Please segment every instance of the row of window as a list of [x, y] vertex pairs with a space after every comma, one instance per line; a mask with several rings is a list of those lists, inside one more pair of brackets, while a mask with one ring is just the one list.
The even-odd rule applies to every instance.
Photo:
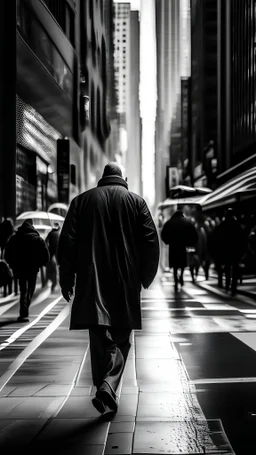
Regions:
[[256, 132], [255, 128], [256, 122], [256, 52], [255, 44], [256, 28], [256, 5], [255, 0], [244, 0], [242, 4], [239, 0], [234, 0], [232, 12], [232, 91], [233, 139], [234, 149], [239, 150], [244, 144], [256, 141]]
[[65, 0], [44, 0], [44, 2], [64, 32], [67, 36], [74, 48], [75, 46], [75, 15], [74, 11], [70, 6]]
[[[120, 46], [115, 46], [114, 44], [114, 49], [119, 50], [121, 49]], [[126, 48], [122, 48], [122, 51], [125, 55], [126, 51]]]

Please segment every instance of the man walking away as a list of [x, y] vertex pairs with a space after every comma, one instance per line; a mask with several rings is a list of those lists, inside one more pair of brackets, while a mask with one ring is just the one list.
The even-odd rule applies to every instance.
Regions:
[[5, 259], [12, 269], [19, 281], [20, 291], [20, 315], [17, 320], [20, 322], [28, 322], [29, 308], [35, 289], [38, 271], [41, 266], [46, 265], [49, 259], [49, 252], [44, 240], [40, 236], [37, 230], [33, 226], [33, 221], [30, 219], [24, 221], [16, 233], [8, 241], [5, 251]]
[[99, 412], [103, 413], [109, 408], [116, 413], [118, 406], [116, 393], [130, 348], [129, 340], [132, 329], [141, 329], [141, 317], [140, 298], [141, 286], [148, 288], [156, 275], [159, 258], [159, 245], [157, 231], [146, 203], [143, 198], [129, 191], [119, 166], [115, 163], [110, 163], [105, 166], [103, 177], [98, 181], [98, 186], [78, 196], [72, 201], [61, 232], [59, 243], [58, 259], [60, 266], [60, 284], [63, 296], [69, 302], [75, 284], [75, 295], [72, 307], [70, 326], [70, 330], [89, 329], [91, 362], [93, 382], [97, 389], [96, 395], [93, 399], [93, 404]]
[[[184, 270], [187, 265], [187, 247], [194, 247], [196, 243], [198, 238], [196, 230], [194, 226], [184, 215], [180, 207], [164, 225], [161, 234], [161, 238], [165, 244], [169, 245], [169, 267], [174, 269], [173, 270], [175, 286], [175, 291], [178, 291], [178, 282], [182, 287], [184, 283], [183, 276]], [[178, 276], [178, 269], [181, 269], [180, 276]]]
[[47, 281], [50, 279], [51, 283], [52, 281], [51, 291], [54, 292], [57, 282], [57, 255], [58, 245], [60, 234], [60, 226], [58, 222], [57, 221], [54, 225], [53, 229], [51, 230], [46, 238], [46, 244], [49, 250], [50, 257], [50, 261], [47, 265], [46, 271]]
[[222, 268], [224, 265], [225, 281], [225, 287], [228, 292], [231, 282], [231, 292], [234, 296], [236, 292], [239, 270], [239, 261], [245, 253], [247, 248], [247, 241], [245, 233], [234, 215], [233, 209], [229, 207], [226, 217], [214, 230], [210, 239], [210, 253], [215, 262], [218, 274], [218, 285], [222, 288]]

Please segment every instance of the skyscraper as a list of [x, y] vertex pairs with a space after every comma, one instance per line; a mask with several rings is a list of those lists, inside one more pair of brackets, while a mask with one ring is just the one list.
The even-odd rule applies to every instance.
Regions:
[[158, 203], [166, 197], [168, 183], [166, 179], [167, 169], [170, 163], [171, 127], [174, 119], [178, 112], [178, 106], [180, 91], [180, 73], [181, 69], [180, 46], [180, 4], [179, 0], [155, 0], [156, 14], [156, 30], [157, 52], [157, 107], [156, 130], [156, 153], [155, 166], [156, 172], [155, 176], [156, 196], [156, 202]]
[[127, 131], [128, 147], [125, 166], [128, 179], [129, 189], [139, 194], [142, 194], [141, 155], [141, 124], [139, 98], [140, 72], [140, 30], [139, 11], [130, 11], [130, 22], [128, 54], [128, 73], [127, 110]]
[[255, 148], [256, 144], [256, 92], [255, 88], [256, 76], [255, 30], [256, 24], [256, 0], [203, 0], [192, 0], [192, 74], [191, 78], [192, 94], [192, 165], [195, 184], [205, 181], [208, 186], [217, 186], [251, 167], [256, 164]]
[[121, 155], [119, 159], [124, 166], [126, 160], [127, 142], [127, 98], [128, 76], [129, 72], [128, 65], [129, 40], [130, 20], [130, 3], [114, 3], [114, 22], [115, 26], [114, 39], [114, 61], [115, 81], [117, 96], [117, 111], [119, 115], [120, 143], [120, 149]]

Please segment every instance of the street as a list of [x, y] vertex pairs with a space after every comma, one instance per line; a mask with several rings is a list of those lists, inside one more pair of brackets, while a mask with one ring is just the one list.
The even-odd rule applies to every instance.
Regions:
[[132, 345], [119, 391], [120, 401], [118, 413], [112, 419], [106, 415], [101, 417], [91, 404], [91, 399], [95, 392], [92, 386], [88, 335], [87, 331], [69, 331], [69, 306], [60, 295], [60, 290], [51, 295], [49, 289], [37, 290], [30, 311], [30, 322], [22, 325], [16, 322], [18, 311], [17, 297], [0, 298], [0, 430], [0, 443], [1, 453], [14, 453], [18, 450], [26, 453], [103, 455], [118, 454], [229, 454], [244, 455], [256, 453], [255, 429], [256, 417], [256, 302], [253, 298], [253, 286], [249, 281], [242, 286], [246, 295], [229, 296], [226, 292], [218, 289], [213, 279], [205, 283], [200, 275], [197, 284], [193, 284], [187, 271], [183, 289], [175, 294], [171, 275], [158, 276], [152, 286], [142, 293], [143, 330], [133, 332]]

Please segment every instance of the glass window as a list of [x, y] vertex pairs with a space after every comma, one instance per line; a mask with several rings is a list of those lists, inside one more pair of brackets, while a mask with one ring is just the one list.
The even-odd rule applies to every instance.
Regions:
[[25, 3], [20, 3], [20, 24], [19, 28], [22, 35], [25, 40], [42, 63], [54, 78], [70, 99], [72, 99], [73, 89], [73, 77], [71, 71], [54, 44], [30, 8]]

